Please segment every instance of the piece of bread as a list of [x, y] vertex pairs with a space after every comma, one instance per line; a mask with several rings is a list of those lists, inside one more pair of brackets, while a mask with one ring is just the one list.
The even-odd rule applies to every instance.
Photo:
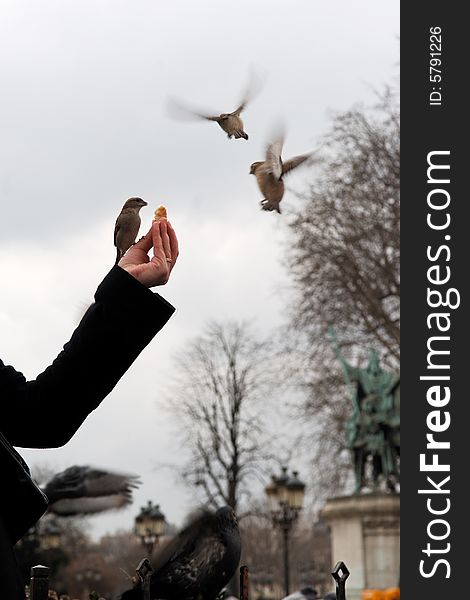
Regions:
[[153, 220], [158, 220], [162, 218], [167, 218], [167, 211], [165, 206], [161, 205], [159, 206], [158, 206], [154, 213], [154, 217]]

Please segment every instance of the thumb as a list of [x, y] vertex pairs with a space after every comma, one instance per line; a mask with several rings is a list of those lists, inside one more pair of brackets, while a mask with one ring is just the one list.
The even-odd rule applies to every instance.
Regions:
[[152, 226], [147, 233], [147, 234], [135, 243], [133, 247], [145, 251], [147, 254], [153, 245], [152, 238]]

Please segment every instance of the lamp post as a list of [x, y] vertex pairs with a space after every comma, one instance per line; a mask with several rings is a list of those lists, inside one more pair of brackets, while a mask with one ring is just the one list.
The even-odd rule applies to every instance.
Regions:
[[48, 519], [44, 519], [44, 524], [42, 528], [40, 540], [40, 546], [42, 550], [46, 550], [59, 548], [61, 544], [62, 533], [62, 529], [58, 523], [53, 517]]
[[142, 507], [140, 512], [135, 519], [135, 533], [140, 539], [147, 552], [148, 556], [151, 557], [153, 552], [154, 546], [158, 541], [159, 538], [164, 534], [165, 528], [165, 515], [161, 512], [158, 504], [154, 505], [149, 500], [147, 506]]
[[290, 477], [287, 472], [287, 467], [283, 467], [280, 476], [272, 476], [270, 484], [265, 489], [268, 500], [273, 524], [281, 529], [283, 540], [284, 576], [284, 582], [285, 596], [289, 595], [289, 535], [293, 524], [297, 519], [302, 508], [303, 504], [305, 489], [305, 485], [298, 477], [298, 471], [293, 471]]

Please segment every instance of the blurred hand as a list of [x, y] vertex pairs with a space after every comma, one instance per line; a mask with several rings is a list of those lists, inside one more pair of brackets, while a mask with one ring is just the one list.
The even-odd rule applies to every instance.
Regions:
[[[170, 223], [164, 218], [153, 222], [152, 226], [147, 235], [130, 247], [126, 254], [121, 258], [117, 264], [128, 272], [144, 285], [149, 288], [155, 286], [166, 284], [176, 261], [178, 256], [178, 241], [174, 230]], [[153, 257], [150, 259], [148, 255], [153, 246]]]

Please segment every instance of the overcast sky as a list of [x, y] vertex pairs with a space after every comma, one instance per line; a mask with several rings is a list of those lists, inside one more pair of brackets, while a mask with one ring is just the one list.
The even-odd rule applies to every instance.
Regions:
[[[141, 196], [150, 204], [140, 212], [146, 229], [157, 205], [164, 203], [180, 240], [181, 253], [170, 282], [158, 290], [178, 311], [65, 448], [21, 451], [30, 465], [47, 464], [56, 471], [74, 464], [88, 464], [140, 474], [143, 482], [131, 509], [90, 520], [94, 536], [131, 526], [137, 510], [149, 499], [159, 502], [168, 519], [179, 525], [195, 499], [162, 464], [181, 461], [171, 419], [159, 404], [165, 381], [175, 370], [174, 354], [192, 337], [200, 333], [209, 319], [253, 318], [262, 334], [283, 323], [282, 311], [289, 296], [289, 278], [281, 263], [288, 240], [283, 222], [296, 202], [288, 190], [282, 204], [285, 216], [259, 210], [261, 196], [249, 171], [250, 163], [262, 159], [271, 127], [281, 117], [286, 124], [285, 158], [313, 149], [329, 126], [332, 113], [373, 99], [374, 90], [397, 81], [399, 54], [399, 2], [387, 0], [213, 0], [175, 0], [166, 3], [155, 0], [2, 0], [0, 7], [0, 286], [0, 357], [32, 379], [53, 360], [71, 334], [98, 284], [114, 262], [113, 227], [123, 202], [130, 196]], [[170, 96], [215, 113], [232, 111], [239, 102], [253, 70], [265, 84], [243, 115], [250, 140], [229, 140], [215, 123], [174, 121], [165, 107]], [[310, 174], [305, 167], [289, 176], [288, 186], [304, 188]]]

